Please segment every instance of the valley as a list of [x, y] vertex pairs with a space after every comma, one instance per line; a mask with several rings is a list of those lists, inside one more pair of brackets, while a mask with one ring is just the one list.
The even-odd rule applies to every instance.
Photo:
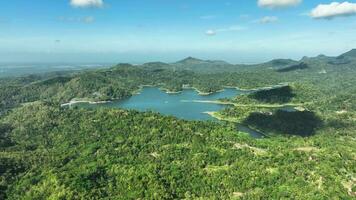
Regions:
[[[150, 197], [161, 199], [291, 199], [354, 199], [355, 179], [356, 81], [356, 59], [353, 55], [354, 50], [335, 58], [323, 56], [303, 59], [299, 61], [279, 60], [253, 65], [235, 65], [219, 61], [207, 61], [191, 58], [175, 63], [152, 63], [140, 65], [120, 64], [107, 69], [86, 70], [73, 72], [40, 74], [0, 79], [0, 198], [18, 199], [86, 199], [93, 196], [103, 199], [144, 199]], [[347, 62], [335, 62], [341, 58]]]

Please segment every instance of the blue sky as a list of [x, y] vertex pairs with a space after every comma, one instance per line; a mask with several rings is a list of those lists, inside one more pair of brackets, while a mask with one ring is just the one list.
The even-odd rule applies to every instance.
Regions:
[[[0, 62], [83, 62], [87, 63], [98, 62], [124, 62], [139, 63], [157, 60], [171, 62], [190, 56], [208, 59], [220, 59], [235, 63], [251, 63], [260, 62], [276, 58], [288, 58], [299, 59], [303, 56], [315, 56], [319, 54], [337, 55], [356, 47], [356, 2], [350, 1], [338, 1], [340, 5], [330, 4], [334, 1], [322, 0], [182, 0], [30, 0], [12, 0], [1, 2], [0, 11]], [[327, 6], [318, 8], [321, 3]]]

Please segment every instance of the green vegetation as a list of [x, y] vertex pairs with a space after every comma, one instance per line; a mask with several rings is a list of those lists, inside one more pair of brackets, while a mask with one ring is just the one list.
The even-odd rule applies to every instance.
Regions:
[[315, 133], [316, 128], [320, 127], [322, 122], [321, 119], [316, 116], [313, 112], [307, 111], [299, 111], [293, 112], [278, 110], [275, 112], [270, 114], [262, 113], [251, 113], [244, 121], [244, 123], [256, 127], [260, 130], [264, 130], [276, 132], [280, 134], [294, 134], [304, 136], [309, 136]]
[[[305, 139], [298, 137], [289, 138], [277, 137], [269, 139], [257, 140], [234, 131], [234, 127], [228, 124], [222, 125], [209, 122], [188, 122], [152, 113], [140, 113], [133, 111], [111, 110], [61, 110], [56, 106], [40, 103], [32, 103], [16, 110], [2, 120], [4, 124], [12, 123], [11, 137], [16, 145], [4, 150], [1, 157], [7, 176], [20, 175], [17, 180], [7, 179], [3, 187], [8, 186], [6, 194], [9, 199], [88, 199], [93, 198], [120, 199], [155, 198], [159, 199], [204, 198], [216, 199], [221, 198], [226, 199], [236, 197], [240, 194], [242, 199], [288, 199], [292, 198], [321, 199], [337, 198], [352, 199], [344, 185], [351, 182], [355, 168], [353, 142], [350, 136], [341, 138], [337, 132], [332, 133], [326, 137], [319, 135]], [[11, 168], [15, 163], [18, 169]]]
[[[229, 64], [219, 61], [205, 61], [189, 58], [177, 63], [150, 63], [139, 66], [121, 64], [109, 69], [91, 70], [81, 72], [38, 75], [16, 78], [0, 79], [0, 199], [354, 199], [356, 194], [356, 87], [356, 60], [352, 52], [341, 55], [350, 62], [339, 64], [331, 61], [339, 58], [320, 56], [313, 58], [304, 58], [299, 62], [288, 60], [276, 60], [258, 65], [246, 66]], [[227, 86], [253, 89], [277, 85], [281, 86], [251, 91], [233, 99], [222, 99], [223, 103], [232, 105], [215, 115], [230, 122], [217, 123], [179, 120], [173, 117], [164, 117], [157, 113], [131, 111], [116, 109], [73, 109], [61, 108], [60, 104], [68, 102], [73, 99], [84, 99], [95, 101], [120, 99], [128, 97], [138, 91], [142, 85], [156, 85], [171, 91], [179, 91], [186, 87], [194, 87], [203, 92], [215, 92]], [[264, 132], [271, 137], [263, 139], [256, 139], [237, 131], [235, 121]], [[281, 72], [277, 70], [305, 62], [307, 68]], [[209, 63], [208, 71], [204, 71], [203, 64]]]
[[257, 100], [262, 102], [269, 103], [285, 103], [290, 101], [294, 96], [292, 89], [290, 86], [282, 86], [284, 87], [272, 88], [274, 89], [264, 90], [258, 91], [249, 95], [249, 97]]
[[280, 69], [276, 70], [279, 72], [288, 72], [298, 70], [303, 70], [308, 68], [308, 65], [304, 63], [300, 63], [295, 65], [290, 66]]

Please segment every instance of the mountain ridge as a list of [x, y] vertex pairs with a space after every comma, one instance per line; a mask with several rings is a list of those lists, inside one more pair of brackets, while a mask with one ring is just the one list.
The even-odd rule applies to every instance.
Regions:
[[337, 57], [346, 57], [356, 59], [356, 49], [353, 49], [349, 51], [344, 53]]
[[[317, 63], [323, 63], [333, 65], [332, 66], [349, 64], [351, 59], [356, 58], [356, 48], [344, 53], [339, 56], [327, 56], [323, 54], [313, 57], [309, 57], [305, 56], [299, 60], [287, 59], [282, 58], [270, 60], [270, 61], [261, 63], [253, 64], [232, 64], [222, 60], [206, 60], [190, 56], [178, 61], [172, 63], [158, 62], [150, 62], [142, 64], [140, 67], [155, 70], [160, 69], [181, 70], [185, 70], [203, 73], [235, 72], [242, 71], [254, 68], [258, 69], [263, 68], [269, 69], [281, 70], [289, 68], [293, 69], [295, 67], [302, 64], [314, 63], [310, 66], [319, 66], [314, 64]], [[301, 68], [306, 69], [311, 69], [314, 67], [303, 67]], [[319, 70], [320, 67], [316, 69]]]

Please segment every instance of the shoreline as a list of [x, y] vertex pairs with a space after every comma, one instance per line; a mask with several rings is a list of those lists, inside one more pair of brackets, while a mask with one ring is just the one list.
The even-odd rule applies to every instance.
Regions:
[[224, 90], [220, 90], [215, 92], [205, 92], [201, 91], [195, 87], [192, 87], [188, 88], [182, 88], [185, 89], [190, 89], [194, 90], [199, 94], [197, 95], [204, 96], [208, 96], [213, 94], [216, 93], [223, 91]]
[[[179, 94], [183, 92], [185, 90], [195, 90], [198, 94], [198, 95], [202, 96], [206, 96], [211, 95], [215, 93], [223, 92], [225, 90], [223, 89], [213, 92], [204, 92], [200, 90], [195, 87], [183, 87], [182, 90], [178, 91], [172, 91], [166, 88], [162, 87], [161, 87], [158, 85], [140, 85], [138, 91], [134, 92], [134, 94], [140, 94], [140, 91], [145, 87], [156, 87], [168, 94]], [[231, 87], [233, 89], [239, 90], [238, 89], [237, 87]], [[223, 87], [226, 88], [230, 88], [230, 87]]]
[[249, 91], [253, 92], [257, 91], [266, 90], [274, 89], [282, 87], [289, 86], [289, 83], [279, 83], [281, 84], [277, 84], [272, 86], [268, 86], [255, 88], [247, 89], [236, 87], [236, 89], [243, 91]]
[[237, 104], [230, 102], [225, 102], [216, 100], [212, 101], [214, 100], [192, 100], [189, 102], [200, 103], [214, 104], [223, 105], [235, 105], [233, 106], [237, 105]]
[[67, 103], [61, 104], [61, 107], [71, 106], [76, 104], [83, 103], [87, 103], [92, 105], [99, 104], [103, 104], [112, 102], [111, 100], [109, 101], [99, 101], [83, 100], [71, 100], [71, 101]]
[[232, 123], [236, 123], [238, 127], [237, 130], [240, 132], [246, 133], [250, 135], [250, 136], [255, 138], [259, 138], [263, 137], [268, 138], [269, 136], [268, 134], [264, 133], [261, 131], [251, 128], [248, 126], [241, 124], [242, 123], [238, 120], [233, 118], [227, 118], [220, 115], [218, 111], [212, 112], [207, 111], [202, 113], [207, 114], [216, 119], [222, 121], [226, 121]]
[[222, 117], [219, 113], [218, 111], [207, 111], [202, 113], [207, 114], [212, 117], [218, 120], [222, 121], [226, 121], [234, 123], [239, 123], [239, 121], [235, 119], [231, 118]]
[[[168, 90], [170, 89], [162, 88], [166, 93], [171, 94], [178, 94], [182, 92], [184, 90], [191, 90], [189, 89], [195, 90], [198, 94], [202, 96], [206, 96], [221, 92], [222, 92], [226, 89], [235, 89], [239, 91], [248, 92], [253, 92], [257, 91], [274, 89], [276, 88], [288, 86], [290, 84], [288, 83], [281, 83], [276, 85], [263, 87], [247, 89], [241, 88], [237, 86], [223, 86], [222, 85], [223, 89], [217, 91], [211, 92], [204, 92], [200, 90], [195, 87], [184, 87], [183, 86], [182, 91], [176, 91], [178, 92], [172, 91]], [[147, 87], [157, 87], [151, 85]]]
[[185, 90], [193, 90], [197, 92], [198, 94], [198, 95], [202, 96], [206, 96], [211, 95], [215, 93], [221, 92], [224, 90], [220, 90], [215, 92], [209, 92], [211, 93], [201, 91], [195, 87], [183, 87], [181, 91], [172, 91], [166, 88], [159, 88], [164, 91], [168, 94], [179, 94], [183, 92]]
[[205, 100], [192, 100], [191, 102], [201, 103], [205, 103], [223, 105], [232, 105], [238, 107], [249, 107], [266, 108], [277, 108], [292, 107], [297, 110], [299, 111], [303, 111], [306, 109], [300, 106], [304, 105], [302, 104], [241, 104], [230, 102], [226, 102], [217, 100], [213, 101]]
[[146, 87], [157, 87], [153, 85], [140, 85], [138, 89], [133, 91], [132, 94], [132, 95], [136, 95], [140, 94], [143, 88]]
[[[278, 85], [259, 88], [251, 89], [243, 89], [238, 87], [232, 86], [223, 86], [223, 89], [213, 92], [204, 92], [195, 87], [183, 87], [181, 91], [172, 91], [166, 88], [162, 87], [158, 85], [140, 85], [138, 89], [132, 92], [132, 95], [139, 95], [145, 86], [146, 87], [156, 87], [163, 91], [167, 94], [179, 94], [181, 93], [185, 90], [193, 90], [197, 92], [199, 96], [208, 96], [217, 93], [222, 92], [226, 89], [235, 89], [239, 91], [248, 91], [252, 92], [254, 91], [271, 89], [279, 87], [287, 86], [289, 84], [282, 84]], [[74, 99], [70, 101], [71, 102], [61, 104], [61, 107], [70, 106], [81, 103], [96, 104], [103, 104], [112, 102], [118, 100], [122, 100], [120, 99], [112, 99], [105, 101], [82, 100], [76, 100]], [[253, 107], [253, 105], [241, 105], [234, 103], [230, 102], [214, 101], [207, 101], [193, 100], [193, 102], [202, 103], [210, 103], [224, 105], [232, 105], [242, 107]], [[275, 108], [289, 106], [301, 106], [299, 105], [294, 105], [290, 105], [270, 106], [266, 106], [266, 108]], [[262, 107], [264, 106], [259, 106]]]

